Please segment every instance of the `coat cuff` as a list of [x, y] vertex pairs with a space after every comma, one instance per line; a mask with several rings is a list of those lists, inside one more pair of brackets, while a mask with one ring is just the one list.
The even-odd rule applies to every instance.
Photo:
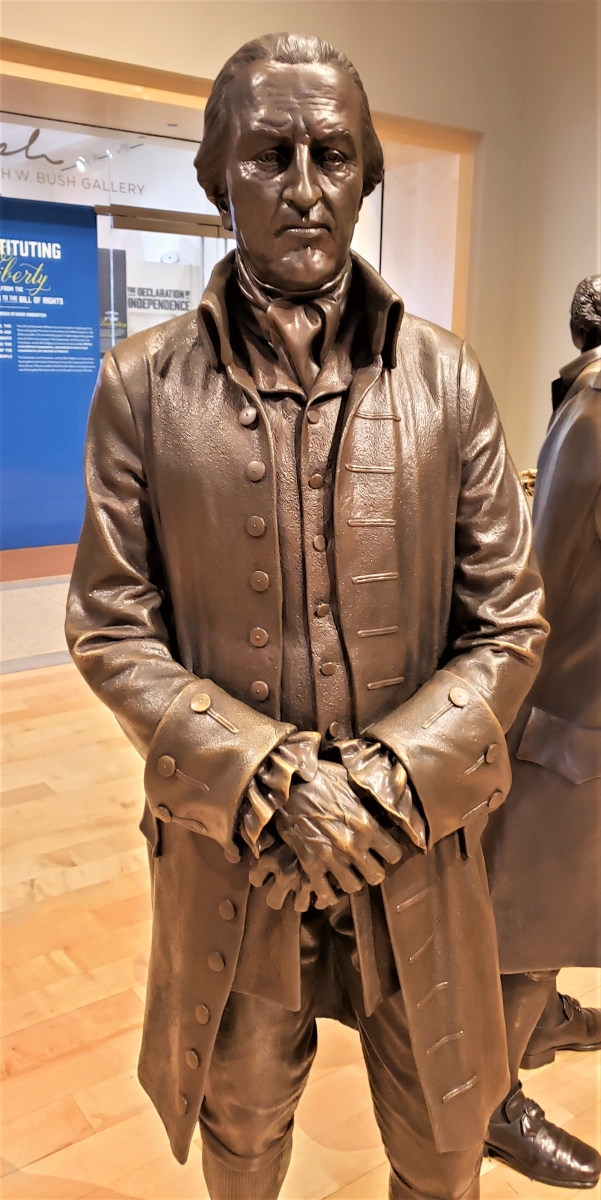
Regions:
[[[249, 784], [240, 812], [240, 833], [257, 858], [268, 845], [263, 831], [278, 808], [284, 807], [289, 798], [292, 781], [295, 774], [309, 782], [317, 772], [321, 735], [314, 731], [294, 732], [277, 748], [259, 768], [256, 775]], [[269, 836], [269, 845], [274, 840]]]
[[273, 750], [296, 730], [293, 725], [276, 721], [256, 711], [219, 688], [211, 679], [199, 679], [184, 687], [165, 713], [150, 744], [145, 771], [145, 789], [149, 805], [155, 817], [164, 822], [173, 821], [217, 841], [234, 861], [240, 856], [233, 839], [241, 799], [259, 766]]
[[396, 757], [377, 742], [369, 742], [363, 739], [351, 739], [336, 742], [336, 746], [352, 783], [361, 790], [370, 794], [404, 831], [414, 845], [425, 851], [427, 842], [425, 822], [419, 811], [407, 780], [406, 770]]
[[488, 814], [503, 802], [511, 785], [510, 761], [502, 728], [491, 708], [471, 683], [447, 670], [440, 670], [408, 701], [365, 730], [365, 736], [376, 739], [393, 751], [405, 768], [418, 797], [428, 824], [428, 848], [446, 836]]

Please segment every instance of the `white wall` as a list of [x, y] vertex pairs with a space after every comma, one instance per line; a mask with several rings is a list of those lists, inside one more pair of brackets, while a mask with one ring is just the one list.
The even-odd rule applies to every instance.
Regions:
[[518, 466], [532, 465], [548, 418], [547, 384], [570, 353], [566, 309], [577, 279], [597, 269], [598, 149], [596, 0], [318, 0], [44, 0], [4, 0], [3, 36], [74, 51], [211, 77], [237, 45], [261, 33], [289, 28], [321, 34], [346, 51], [361, 73], [374, 109], [484, 132], [477, 160], [467, 333], [479, 354], [498, 400]]
[[407, 311], [428, 319], [448, 329], [452, 321], [459, 177], [459, 155], [443, 154], [418, 148], [384, 144], [386, 171], [385, 175], [382, 251], [382, 275], [403, 298]]

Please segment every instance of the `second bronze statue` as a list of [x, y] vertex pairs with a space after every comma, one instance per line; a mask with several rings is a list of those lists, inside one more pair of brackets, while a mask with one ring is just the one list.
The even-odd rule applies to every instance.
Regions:
[[142, 825], [150, 845], [154, 903], [153, 936], [140, 1074], [182, 1163], [199, 1120], [211, 1200], [274, 1200], [290, 1159], [294, 1114], [316, 1051], [316, 1015], [335, 1016], [358, 1027], [391, 1175], [392, 1200], [474, 1200], [479, 1194], [479, 1168], [490, 1115], [509, 1085], [494, 925], [480, 845], [482, 829], [511, 786], [505, 735], [536, 676], [545, 635], [540, 578], [530, 563], [530, 520], [486, 381], [471, 350], [453, 335], [405, 313], [399, 297], [349, 248], [362, 201], [382, 177], [382, 154], [360, 78], [345, 56], [317, 38], [284, 34], [250, 42], [225, 63], [206, 106], [204, 139], [196, 160], [199, 180], [235, 237], [237, 250], [217, 266], [198, 311], [122, 342], [106, 358], [92, 410], [86, 453], [87, 510], [70, 594], [68, 636], [76, 664], [145, 758], [147, 803]]

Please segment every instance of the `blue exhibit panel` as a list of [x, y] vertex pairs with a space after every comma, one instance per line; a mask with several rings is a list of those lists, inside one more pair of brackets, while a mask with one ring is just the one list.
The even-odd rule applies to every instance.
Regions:
[[3, 198], [0, 202], [0, 294], [1, 480], [0, 545], [3, 549], [71, 543], [78, 539], [83, 514], [84, 496], [82, 469], [83, 449], [88, 412], [99, 364], [98, 305], [98, 262], [95, 212], [84, 207]]

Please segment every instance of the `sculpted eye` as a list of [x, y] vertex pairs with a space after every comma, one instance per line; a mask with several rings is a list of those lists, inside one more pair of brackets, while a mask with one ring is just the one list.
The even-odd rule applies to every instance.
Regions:
[[263, 151], [256, 157], [256, 161], [262, 165], [271, 166], [282, 166], [284, 159], [282, 152], [276, 148], [271, 148]]
[[320, 157], [322, 163], [327, 166], [336, 166], [346, 162], [346, 156], [340, 151], [332, 149], [324, 150]]

